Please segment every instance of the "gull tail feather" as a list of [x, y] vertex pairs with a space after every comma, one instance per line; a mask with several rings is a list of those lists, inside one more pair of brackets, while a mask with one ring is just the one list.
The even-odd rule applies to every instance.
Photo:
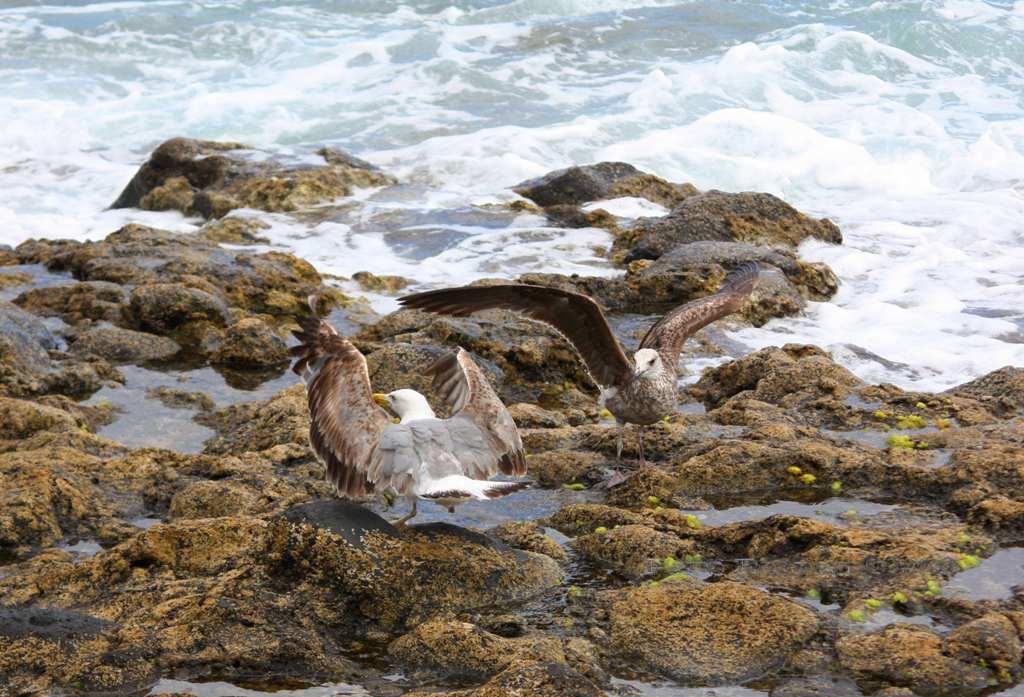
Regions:
[[418, 492], [419, 496], [426, 499], [441, 499], [445, 500], [464, 499], [486, 500], [496, 498], [522, 490], [528, 486], [530, 482], [518, 481], [493, 481], [472, 479], [463, 475], [451, 475], [431, 482], [422, 491]]

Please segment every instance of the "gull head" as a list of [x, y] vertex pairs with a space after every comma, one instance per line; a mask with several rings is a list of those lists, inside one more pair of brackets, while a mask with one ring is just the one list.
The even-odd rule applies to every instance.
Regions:
[[403, 423], [412, 420], [437, 418], [424, 395], [414, 390], [408, 389], [401, 389], [383, 395], [387, 405], [397, 414]]
[[637, 376], [658, 372], [662, 367], [661, 357], [656, 350], [648, 348], [643, 348], [634, 353], [634, 372]]

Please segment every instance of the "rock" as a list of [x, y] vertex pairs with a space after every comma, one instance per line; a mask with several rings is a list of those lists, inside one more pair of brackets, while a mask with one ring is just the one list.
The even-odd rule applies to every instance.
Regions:
[[676, 568], [675, 561], [680, 561], [697, 550], [694, 543], [667, 533], [657, 531], [645, 525], [620, 525], [609, 529], [602, 526], [587, 534], [580, 535], [574, 542], [574, 548], [585, 558], [597, 564], [611, 569], [624, 578], [639, 579], [652, 576], [663, 570], [666, 575], [681, 570]]
[[168, 514], [170, 520], [205, 518], [217, 518], [235, 515], [251, 515], [257, 511], [258, 494], [240, 483], [231, 481], [206, 481], [193, 482], [180, 490], [170, 502]]
[[0, 266], [11, 266], [20, 264], [20, 261], [15, 251], [8, 245], [0, 245]]
[[837, 244], [842, 242], [842, 236], [837, 226], [827, 219], [814, 220], [771, 194], [750, 192], [732, 193], [710, 190], [683, 199], [667, 216], [638, 219], [626, 234], [616, 239], [613, 250], [626, 253], [624, 259], [628, 262], [637, 259], [657, 259], [668, 251], [681, 245], [702, 241], [740, 242], [794, 248], [807, 238], [814, 238]]
[[122, 310], [125, 303], [125, 292], [119, 285], [104, 281], [88, 281], [66, 285], [37, 288], [24, 292], [14, 300], [15, 304], [35, 314], [43, 316], [58, 316], [70, 324], [75, 324], [84, 320], [105, 321], [117, 323], [122, 321]]
[[591, 532], [599, 527], [604, 527], [609, 530], [620, 525], [638, 525], [645, 522], [645, 518], [637, 513], [601, 504], [572, 504], [565, 506], [547, 520], [547, 524], [566, 535], [574, 536]]
[[251, 149], [241, 144], [175, 138], [161, 143], [110, 207], [115, 208], [139, 207], [150, 210], [178, 210], [188, 215], [199, 214], [209, 218], [220, 218], [235, 208], [254, 208], [270, 211], [292, 211], [348, 195], [357, 187], [376, 187], [394, 184], [395, 180], [372, 166], [337, 150], [323, 149], [318, 153], [323, 159], [323, 164], [312, 164], [262, 153], [254, 155]]
[[409, 280], [401, 276], [389, 275], [379, 276], [366, 271], [355, 272], [352, 277], [360, 286], [364, 291], [375, 292], [394, 295], [405, 288], [410, 284]]
[[666, 206], [673, 206], [698, 192], [691, 184], [673, 184], [653, 175], [642, 172], [628, 163], [618, 162], [602, 162], [596, 164], [571, 167], [549, 173], [539, 178], [523, 182], [513, 187], [515, 192], [543, 207], [570, 204], [577, 205], [592, 201], [622, 197], [641, 197]]
[[[862, 693], [853, 682], [844, 677], [830, 676], [817, 676], [809, 678], [797, 678], [786, 682], [771, 691], [771, 697], [862, 697]], [[913, 697], [912, 692], [906, 697]]]
[[995, 673], [1000, 683], [1016, 682], [1021, 676], [1021, 666], [1022, 652], [1021, 642], [1014, 623], [1004, 615], [992, 612], [959, 627], [948, 634], [945, 639], [945, 652], [962, 662], [974, 665], [985, 665]]
[[159, 333], [168, 333], [194, 322], [206, 322], [216, 326], [226, 326], [231, 320], [226, 304], [209, 293], [178, 283], [155, 283], [136, 287], [131, 293], [130, 310], [134, 322], [143, 330], [149, 330]]
[[193, 409], [203, 412], [212, 412], [216, 406], [212, 398], [202, 392], [192, 392], [171, 388], [167, 386], [150, 387], [146, 391], [147, 397], [156, 399], [169, 408]]
[[270, 244], [270, 240], [258, 234], [258, 231], [269, 229], [269, 225], [255, 218], [227, 216], [207, 223], [200, 228], [197, 235], [210, 242], [239, 245]]
[[78, 429], [79, 424], [67, 411], [24, 400], [0, 397], [0, 441], [13, 441], [27, 439], [39, 432], [45, 431], [58, 432]]
[[945, 652], [943, 639], [928, 628], [906, 624], [893, 624], [873, 633], [848, 635], [840, 638], [835, 645], [842, 668], [853, 674], [862, 688], [871, 691], [886, 684], [909, 687], [917, 695], [951, 695], [981, 691], [988, 685], [991, 676], [990, 671], [976, 663], [963, 662]]
[[817, 347], [788, 344], [781, 348], [770, 347], [705, 371], [698, 382], [689, 389], [690, 395], [699, 400], [709, 409], [723, 406], [726, 401], [738, 395], [798, 412], [803, 419], [818, 424], [835, 424], [835, 419], [841, 419], [849, 410], [843, 400], [864, 384], [845, 368], [838, 365], [823, 351]]
[[[33, 278], [30, 274], [18, 272], [5, 272], [0, 274], [0, 290], [3, 290], [29, 284], [33, 282]], [[2, 262], [3, 256], [2, 250], [0, 250], [0, 267], [5, 266]]]
[[[408, 369], [405, 363], [374, 351], [367, 358], [375, 390], [393, 384], [377, 377], [378, 365], [397, 366], [403, 377], [427, 364], [428, 356], [442, 356], [438, 344], [449, 350], [461, 345], [494, 377], [496, 391], [506, 404], [521, 402], [537, 403], [544, 408], [587, 406], [592, 410], [595, 401], [578, 390], [579, 385], [590, 391], [597, 391], [573, 347], [554, 330], [505, 310], [489, 310], [467, 318], [438, 316], [416, 311], [404, 310], [393, 313], [362, 332], [357, 338], [365, 342], [381, 342], [391, 340], [414, 346], [400, 350], [421, 355]], [[415, 383], [405, 382], [397, 386], [419, 389]]]
[[606, 599], [610, 622], [610, 648], [620, 659], [632, 662], [634, 666], [680, 682], [707, 685], [737, 684], [758, 677], [780, 666], [816, 632], [818, 623], [814, 613], [799, 605], [745, 585], [728, 582], [706, 584], [694, 581], [671, 581], [658, 585], [608, 592]]
[[58, 347], [58, 341], [38, 318], [5, 301], [0, 301], [0, 385], [6, 384], [31, 382], [33, 376], [38, 376], [53, 369], [53, 364], [47, 351]]
[[265, 322], [256, 318], [244, 318], [227, 328], [221, 345], [211, 356], [211, 363], [244, 368], [257, 368], [279, 366], [289, 363], [290, 358], [286, 344]]
[[567, 418], [558, 412], [550, 411], [536, 405], [524, 403], [517, 403], [507, 407], [510, 414], [519, 428], [560, 428], [569, 424]]
[[1006, 366], [967, 383], [948, 390], [948, 394], [978, 399], [996, 414], [1004, 417], [1017, 413], [1024, 408], [1024, 368]]
[[699, 241], [673, 247], [641, 270], [643, 276], [655, 276], [687, 269], [698, 269], [715, 265], [730, 269], [748, 261], [757, 261], [764, 271], [766, 267], [774, 267], [783, 273], [787, 281], [792, 284], [803, 297], [812, 300], [828, 300], [838, 291], [838, 278], [825, 264], [801, 261], [791, 249], [739, 242]]
[[79, 333], [69, 350], [70, 354], [86, 357], [91, 356], [100, 357], [112, 362], [124, 364], [137, 364], [149, 361], [157, 361], [170, 359], [180, 351], [181, 347], [173, 340], [157, 335], [109, 326], [101, 326], [91, 328]]
[[297, 384], [283, 390], [265, 402], [245, 403], [230, 406], [203, 419], [203, 423], [216, 429], [219, 434], [204, 445], [204, 452], [211, 454], [229, 454], [250, 451], [262, 451], [277, 445], [292, 443], [303, 445], [308, 444], [309, 418], [304, 385]]
[[[313, 586], [329, 589], [337, 604], [336, 611], [388, 629], [412, 626], [440, 613], [455, 612], [520, 601], [561, 581], [562, 573], [556, 562], [546, 556], [499, 546], [485, 536], [444, 524], [416, 525], [402, 539], [373, 528], [352, 542], [330, 529], [290, 516], [272, 522], [269, 543], [264, 557], [268, 572], [283, 588]], [[377, 516], [376, 528], [391, 526]]]
[[472, 689], [440, 692], [411, 692], [407, 697], [482, 697], [605, 697], [606, 693], [591, 680], [565, 664], [554, 662], [533, 661], [515, 662], [515, 663], [482, 686]]
[[443, 678], [459, 678], [473, 680], [485, 680], [507, 668], [517, 660], [542, 660], [566, 662], [560, 641], [553, 637], [528, 637], [513, 639], [504, 638], [483, 630], [470, 623], [449, 620], [433, 619], [418, 626], [412, 631], [390, 644], [389, 651], [401, 664], [415, 672]]
[[562, 545], [547, 535], [540, 526], [533, 522], [508, 521], [493, 528], [490, 532], [493, 536], [512, 547], [546, 555], [556, 560], [562, 561], [567, 558], [566, 552]]
[[593, 453], [556, 449], [527, 456], [528, 472], [542, 487], [555, 488], [571, 483], [595, 484], [603, 480], [602, 466], [608, 462], [603, 456]]

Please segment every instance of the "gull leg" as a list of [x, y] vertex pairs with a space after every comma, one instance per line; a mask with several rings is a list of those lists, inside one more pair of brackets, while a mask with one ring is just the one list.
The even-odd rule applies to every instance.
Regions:
[[399, 529], [403, 529], [406, 527], [406, 523], [417, 515], [417, 505], [418, 499], [414, 498], [412, 501], [412, 508], [409, 514], [393, 522], [393, 526]]
[[646, 465], [644, 447], [644, 433], [645, 427], [639, 424], [636, 426], [637, 432], [639, 459], [640, 465]]

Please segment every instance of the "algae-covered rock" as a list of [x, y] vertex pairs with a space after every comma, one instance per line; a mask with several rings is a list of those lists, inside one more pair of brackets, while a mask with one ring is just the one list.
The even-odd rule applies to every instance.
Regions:
[[491, 529], [490, 533], [498, 539], [512, 547], [546, 555], [557, 560], [564, 560], [567, 556], [565, 549], [556, 541], [546, 534], [540, 526], [533, 522], [507, 521]]
[[863, 688], [872, 690], [885, 684], [910, 687], [916, 695], [952, 695], [977, 692], [989, 685], [992, 675], [987, 668], [974, 661], [966, 662], [948, 654], [943, 638], [928, 628], [906, 624], [893, 624], [873, 633], [848, 635], [839, 639], [835, 645], [842, 668], [852, 673]]
[[512, 188], [515, 192], [543, 207], [559, 205], [577, 205], [592, 201], [622, 197], [641, 197], [666, 206], [673, 206], [698, 192], [691, 184], [673, 184], [653, 175], [641, 171], [628, 163], [620, 162], [602, 162], [595, 164], [571, 167], [551, 172], [539, 178], [521, 182]]
[[222, 342], [211, 357], [211, 363], [246, 368], [272, 367], [287, 364], [290, 360], [286, 344], [266, 323], [257, 318], [244, 318], [226, 329]]
[[150, 361], [166, 360], [177, 354], [182, 349], [176, 342], [167, 337], [110, 326], [99, 326], [80, 332], [69, 349], [70, 354], [86, 357], [91, 356], [101, 357], [115, 363], [140, 363]]
[[357, 187], [377, 187], [395, 183], [394, 179], [371, 165], [334, 149], [321, 149], [318, 153], [320, 162], [288, 158], [255, 151], [241, 144], [177, 138], [173, 138], [159, 145], [114, 202], [112, 208], [138, 207], [150, 210], [178, 210], [188, 215], [199, 214], [209, 218], [220, 218], [235, 208], [254, 208], [270, 211], [292, 211], [348, 195]]
[[671, 581], [607, 594], [605, 601], [608, 607], [610, 647], [619, 658], [633, 662], [638, 667], [681, 682], [708, 685], [741, 683], [780, 666], [815, 633], [819, 624], [813, 612], [799, 605], [746, 585], [729, 582], [706, 584], [695, 581]]
[[515, 662], [482, 686], [472, 689], [438, 692], [410, 692], [408, 697], [492, 697], [605, 697], [606, 693], [591, 679], [563, 663], [527, 660]]
[[24, 309], [40, 316], [57, 316], [72, 324], [87, 320], [105, 320], [111, 322], [121, 322], [122, 312], [126, 299], [126, 292], [117, 284], [106, 281], [86, 281], [72, 284], [31, 289], [19, 295], [14, 302]]
[[502, 671], [518, 660], [541, 660], [567, 662], [561, 642], [554, 637], [526, 637], [511, 639], [498, 636], [469, 623], [442, 619], [434, 619], [419, 625], [411, 632], [399, 638], [390, 645], [389, 652], [405, 667], [419, 674], [425, 673], [436, 677], [484, 680]]
[[211, 454], [224, 454], [264, 450], [280, 444], [294, 443], [302, 445], [308, 443], [309, 417], [304, 385], [297, 384], [283, 390], [265, 402], [245, 403], [230, 406], [204, 418], [204, 422], [217, 430], [218, 435], [205, 444], [204, 451]]
[[620, 525], [610, 528], [601, 525], [588, 534], [583, 534], [574, 541], [574, 548], [586, 559], [611, 569], [623, 578], [638, 579], [653, 575], [661, 570], [671, 573], [680, 570], [675, 567], [677, 561], [694, 552], [695, 546], [692, 541], [680, 539], [673, 535], [655, 530], [645, 525]]
[[[386, 628], [408, 627], [440, 612], [454, 612], [522, 600], [560, 581], [562, 574], [556, 562], [545, 555], [511, 549], [487, 537], [444, 524], [414, 525], [404, 537], [396, 536], [388, 523], [357, 507], [354, 513], [363, 518], [370, 516], [378, 519], [369, 532], [359, 532], [367, 525], [346, 523], [343, 502], [320, 502], [306, 505], [271, 523], [269, 541], [265, 557], [268, 571], [284, 585], [312, 584], [330, 591], [341, 604], [338, 609]], [[339, 517], [327, 527], [312, 523], [307, 511], [317, 512], [325, 505], [337, 511]]]
[[396, 294], [408, 286], [410, 281], [404, 277], [392, 275], [378, 275], [365, 271], [361, 271], [353, 274], [352, 279], [358, 283], [363, 290], [387, 294]]
[[688, 197], [682, 201], [665, 216], [638, 219], [626, 235], [616, 239], [615, 248], [626, 252], [626, 261], [637, 259], [656, 259], [670, 250], [681, 245], [699, 241], [743, 242], [773, 246], [794, 248], [807, 238], [814, 238], [833, 243], [840, 243], [842, 238], [839, 228], [827, 219], [816, 220], [807, 216], [771, 194], [750, 192], [732, 193], [710, 190]]
[[950, 389], [946, 393], [977, 399], [989, 406], [992, 411], [1002, 416], [1007, 416], [1018, 412], [1024, 408], [1024, 368], [1007, 366], [991, 372], [965, 384]]
[[223, 302], [210, 293], [178, 283], [157, 283], [136, 287], [131, 293], [130, 310], [133, 320], [141, 329], [164, 333], [172, 331], [192, 322], [207, 322], [217, 325], [225, 325], [231, 320], [227, 307]]

